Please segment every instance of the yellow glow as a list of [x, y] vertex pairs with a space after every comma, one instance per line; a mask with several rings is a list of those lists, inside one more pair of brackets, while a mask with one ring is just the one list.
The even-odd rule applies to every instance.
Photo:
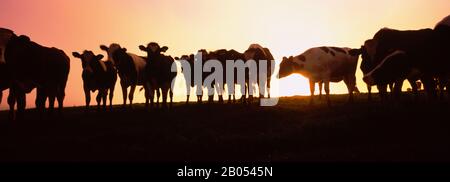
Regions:
[[[199, 49], [217, 50], [221, 48], [234, 49], [242, 52], [252, 43], [258, 43], [270, 49], [278, 61], [284, 56], [297, 55], [311, 47], [326, 45], [357, 48], [367, 39], [371, 38], [376, 31], [383, 27], [389, 27], [399, 29], [409, 29], [432, 28], [440, 20], [449, 14], [450, 4], [448, 0], [396, 0], [344, 0], [340, 1], [330, 0], [313, 1], [285, 0], [166, 0], [100, 0], [96, 1], [82, 0], [3, 0], [0, 9], [0, 27], [10, 28], [18, 34], [27, 34], [33, 40], [44, 45], [57, 47], [65, 50], [68, 55], [73, 51], [92, 50], [96, 53], [104, 53], [99, 48], [99, 44], [119, 43], [131, 52], [143, 55], [137, 46], [153, 41], [169, 47], [168, 55], [177, 56], [192, 53]], [[81, 78], [81, 64], [77, 59], [71, 58], [71, 71], [67, 88], [66, 106], [84, 105], [84, 97]], [[280, 80], [280, 95], [309, 95], [307, 80], [300, 76], [296, 75]], [[331, 93], [347, 93], [344, 83], [332, 84]], [[122, 103], [122, 93], [118, 82], [113, 103], [117, 104]], [[367, 91], [361, 79], [362, 75], [358, 68], [357, 83], [360, 91]], [[34, 107], [34, 93], [28, 96], [28, 107]], [[136, 92], [136, 102], [143, 102], [143, 92]], [[184, 93], [177, 92], [175, 101], [185, 100]], [[6, 99], [3, 99], [0, 108], [7, 108]]]

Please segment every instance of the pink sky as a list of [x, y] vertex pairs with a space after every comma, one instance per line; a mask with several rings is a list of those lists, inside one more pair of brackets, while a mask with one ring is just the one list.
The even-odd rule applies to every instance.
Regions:
[[[320, 1], [276, 0], [194, 0], [190, 1], [180, 0], [94, 0], [2, 0], [0, 8], [0, 27], [12, 29], [18, 34], [24, 34], [30, 36], [32, 40], [46, 46], [62, 48], [70, 56], [72, 51], [92, 50], [97, 53], [104, 53], [98, 48], [100, 44], [119, 43], [133, 53], [144, 54], [137, 49], [139, 45], [154, 41], [169, 47], [168, 54], [175, 56], [191, 53], [202, 48], [213, 50], [223, 48], [243, 51], [252, 43], [259, 43], [271, 49], [276, 58], [300, 53], [310, 47], [325, 45], [348, 47], [358, 47], [382, 27], [389, 27], [399, 29], [409, 29], [432, 28], [437, 22], [450, 13], [450, 2], [446, 0], [399, 0], [395, 1], [385, 0], [378, 1], [364, 0]], [[67, 98], [65, 103], [67, 106], [84, 105], [81, 75], [81, 63], [71, 56], [71, 71], [66, 92]], [[297, 74], [280, 81], [280, 95], [291, 95], [308, 94], [308, 87], [305, 79]], [[333, 93], [345, 93], [346, 89], [343, 83], [333, 84], [331, 89]], [[121, 92], [117, 84], [114, 103], [122, 103]], [[34, 94], [29, 94], [27, 107], [34, 107]], [[366, 90], [361, 79], [361, 73], [357, 71], [358, 83], [361, 90]], [[176, 100], [184, 100], [184, 93], [176, 93]], [[0, 108], [4, 110], [7, 106], [5, 96]], [[136, 93], [138, 103], [143, 98], [142, 93]]]

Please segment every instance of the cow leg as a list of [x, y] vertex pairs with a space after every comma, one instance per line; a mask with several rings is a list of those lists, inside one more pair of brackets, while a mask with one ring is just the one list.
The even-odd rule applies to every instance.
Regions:
[[107, 98], [108, 94], [108, 89], [104, 89], [103, 92], [102, 96], [103, 104], [103, 109], [102, 107], [103, 111], [106, 111]]
[[133, 106], [133, 102], [134, 94], [136, 86], [137, 85], [132, 85], [130, 89], [129, 98], [130, 108], [134, 107]]
[[379, 94], [382, 102], [385, 102], [387, 99], [387, 85], [385, 84], [381, 85], [377, 85], [378, 91], [379, 89]]
[[157, 98], [156, 103], [156, 107], [159, 108], [161, 93], [161, 92], [159, 88], [157, 88], [156, 91]]
[[[200, 90], [200, 95], [197, 95], [197, 103], [202, 103], [203, 91], [204, 90]], [[197, 87], [199, 87], [198, 85]]]
[[372, 97], [371, 92], [372, 89], [371, 88], [373, 87], [367, 84], [368, 96], [368, 100], [369, 102], [372, 101]]
[[172, 108], [173, 104], [173, 96], [174, 96], [172, 88], [170, 88], [169, 91], [170, 103], [169, 107]]
[[17, 111], [18, 109], [17, 118], [19, 120], [23, 120], [24, 116], [25, 109], [26, 105], [26, 96], [24, 92], [20, 92], [17, 96]]
[[14, 90], [15, 89], [10, 89], [9, 94], [7, 100], [10, 110], [9, 111], [9, 119], [11, 120], [15, 120], [15, 110], [16, 98], [16, 94]]
[[113, 107], [112, 103], [114, 95], [114, 86], [112, 86], [109, 90], [109, 99], [110, 111], [112, 111]]
[[315, 83], [314, 81], [310, 79], [309, 82], [311, 96], [310, 94], [310, 100], [309, 104], [312, 105], [313, 103], [314, 96], [315, 90]]
[[416, 81], [409, 79], [408, 78], [408, 82], [410, 83], [413, 93], [415, 102], [416, 101], [418, 100], [418, 87], [416, 83]]
[[48, 112], [50, 116], [53, 116], [54, 112], [54, 108], [56, 97], [57, 96], [53, 93], [51, 93], [47, 96], [49, 97], [49, 107]]
[[150, 104], [149, 102], [150, 96], [150, 91], [148, 87], [149, 86], [144, 85], [144, 89], [145, 103], [145, 108], [148, 109]]
[[85, 102], [86, 104], [85, 111], [88, 111], [91, 99], [90, 92], [88, 89], [84, 89], [85, 97]]
[[330, 86], [329, 88], [330, 84], [330, 81], [326, 80], [325, 82], [324, 80], [324, 88], [326, 93], [327, 105], [330, 106], [331, 106], [330, 95]]
[[162, 106], [163, 108], [167, 108], [167, 104], [168, 90], [169, 90], [168, 88], [164, 86], [161, 90], [162, 90]]
[[216, 85], [217, 87], [215, 88], [217, 88], [219, 103], [223, 104], [224, 103], [223, 94], [224, 88], [223, 84], [224, 85], [223, 83], [220, 83]]
[[43, 114], [44, 112], [45, 106], [46, 96], [43, 90], [44, 89], [38, 88], [37, 87], [36, 102], [35, 100], [36, 108], [37, 110], [41, 119], [42, 119]]
[[58, 109], [58, 113], [61, 117], [62, 116], [62, 112], [64, 105], [65, 93], [64, 89], [60, 89], [62, 90], [59, 90], [57, 94]]
[[267, 88], [268, 98], [271, 98], [271, 94], [270, 96], [271, 91], [270, 93], [271, 87], [271, 81], [270, 76], [267, 80]]
[[436, 91], [436, 84], [434, 80], [430, 77], [424, 77], [422, 80], [425, 90], [427, 94], [428, 99], [433, 101], [436, 100], [437, 96]]
[[155, 92], [154, 94], [155, 91], [153, 87], [149, 87], [149, 94], [150, 104], [150, 108], [153, 108], [154, 106], [154, 98]]
[[348, 102], [351, 103], [355, 102], [354, 101], [354, 97], [353, 92], [355, 91], [356, 87], [356, 77], [353, 75], [352, 75], [348, 76], [348, 77], [344, 79], [345, 84], [346, 84], [348, 90], [349, 96]]
[[209, 89], [208, 90], [208, 103], [213, 103], [214, 100], [215, 88], [218, 88], [215, 86], [215, 82], [213, 82], [211, 86], [213, 86]]
[[261, 98], [262, 100], [265, 96], [265, 84], [261, 86], [261, 85], [258, 84], [258, 87], [255, 89], [258, 89], [259, 93], [258, 101], [258, 105], [261, 105]]
[[123, 108], [127, 107], [126, 106], [127, 96], [128, 94], [127, 93], [128, 89], [127, 91], [127, 86], [125, 84], [121, 83], [123, 98]]
[[103, 89], [98, 89], [98, 93], [96, 98], [97, 104], [97, 111], [100, 111], [101, 99], [102, 101], [103, 93]]
[[319, 83], [318, 81], [319, 87], [319, 100], [321, 100], [322, 96], [323, 83], [321, 80]]
[[393, 94], [395, 100], [399, 101], [401, 96], [401, 92], [402, 92], [401, 90], [403, 85], [403, 81], [405, 80], [399, 80], [395, 82]]

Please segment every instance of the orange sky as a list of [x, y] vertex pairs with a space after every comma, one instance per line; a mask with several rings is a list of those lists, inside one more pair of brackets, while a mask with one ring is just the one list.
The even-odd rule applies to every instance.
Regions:
[[[0, 26], [14, 30], [18, 34], [25, 34], [30, 36], [32, 40], [46, 46], [52, 46], [64, 49], [69, 56], [72, 51], [92, 50], [96, 53], [103, 53], [99, 48], [99, 44], [119, 43], [131, 52], [144, 55], [137, 47], [153, 40], [169, 47], [168, 54], [175, 56], [192, 53], [201, 48], [212, 50], [223, 48], [243, 51], [252, 43], [258, 43], [269, 48], [278, 60], [283, 56], [298, 54], [311, 47], [326, 45], [349, 47], [358, 47], [382, 27], [401, 29], [409, 29], [432, 28], [437, 22], [450, 13], [450, 2], [446, 0], [376, 0], [328, 0], [226, 0], [111, 0], [2, 0], [0, 8]], [[85, 105], [81, 76], [81, 63], [71, 56], [71, 70], [67, 88], [65, 106]], [[279, 81], [280, 95], [297, 95], [308, 94], [309, 87], [303, 77], [295, 75]], [[347, 89], [343, 83], [332, 84], [332, 93], [345, 93]], [[122, 103], [121, 89], [117, 84], [114, 103]], [[359, 90], [366, 90], [361, 78], [361, 73], [358, 68], [357, 78]], [[34, 107], [34, 94], [29, 94], [27, 106]], [[176, 93], [176, 100], [185, 100], [184, 93]], [[143, 93], [136, 93], [137, 102], [142, 101]], [[6, 98], [4, 97], [0, 109], [7, 108]]]

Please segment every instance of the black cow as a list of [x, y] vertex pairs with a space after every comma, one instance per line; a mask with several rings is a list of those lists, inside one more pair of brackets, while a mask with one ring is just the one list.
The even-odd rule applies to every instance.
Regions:
[[[186, 103], [188, 103], [190, 98], [190, 91], [191, 87], [196, 87], [197, 103], [202, 103], [203, 93], [203, 84], [205, 80], [205, 79], [212, 73], [203, 71], [203, 68], [205, 64], [211, 57], [210, 53], [204, 49], [201, 49], [197, 51], [197, 55], [201, 54], [202, 58], [201, 62], [202, 62], [200, 70], [195, 69], [195, 62], [201, 60], [195, 60], [196, 58], [194, 54], [188, 55], [190, 56], [184, 55], [182, 56], [180, 60], [182, 60], [187, 61], [190, 67], [190, 74], [185, 74], [183, 75], [185, 79], [186, 83], [186, 88], [187, 96]], [[201, 77], [199, 82], [195, 82], [195, 73], [198, 71]], [[207, 101], [212, 102], [213, 97], [209, 97]], [[183, 66], [181, 70], [184, 70]]]
[[406, 67], [409, 69], [401, 69], [405, 73], [397, 73], [395, 74], [409, 75], [414, 72], [413, 77], [420, 78], [423, 83], [428, 95], [434, 98], [436, 95], [434, 78], [443, 78], [447, 76], [450, 69], [449, 55], [444, 53], [443, 50], [448, 49], [443, 44], [442, 40], [436, 32], [430, 29], [402, 31], [385, 28], [377, 32], [372, 40], [367, 41], [363, 47], [364, 51], [366, 51], [368, 55], [368, 59], [364, 60], [361, 65], [361, 69], [364, 74], [368, 74], [368, 70], [372, 70], [381, 63], [388, 56], [397, 51], [403, 51], [407, 56], [405, 64], [401, 67]]
[[147, 64], [145, 69], [146, 81], [146, 86], [150, 90], [149, 94], [151, 105], [153, 105], [154, 91], [156, 91], [157, 95], [157, 100], [159, 103], [159, 91], [161, 88], [162, 94], [162, 101], [163, 107], [167, 107], [167, 99], [168, 93], [170, 98], [170, 107], [172, 106], [173, 100], [173, 88], [172, 83], [177, 75], [177, 72], [172, 72], [172, 67], [175, 63], [173, 57], [164, 55], [162, 53], [168, 50], [167, 46], [160, 47], [158, 43], [152, 42], [146, 46], [140, 45], [139, 48], [147, 53]]
[[[209, 59], [218, 60], [220, 63], [223, 69], [223, 75], [222, 83], [220, 83], [216, 84], [222, 88], [224, 88], [225, 83], [229, 88], [232, 85], [228, 85], [227, 80], [227, 73], [229, 68], [227, 66], [227, 61], [230, 61], [235, 63], [240, 60], [244, 63], [245, 63], [245, 59], [244, 54], [238, 52], [238, 51], [231, 49], [232, 50], [220, 49], [215, 51], [209, 52]], [[234, 79], [233, 78], [232, 83], [233, 85], [237, 84], [241, 84], [241, 87], [245, 86], [248, 82], [249, 69], [244, 70], [245, 81], [242, 86], [242, 83], [238, 83], [238, 78], [237, 80], [238, 72], [239, 71], [237, 67], [233, 67], [233, 68], [234, 69], [229, 72], [233, 72], [234, 75], [232, 75]], [[231, 103], [233, 96], [233, 102], [235, 102], [235, 90], [228, 89], [228, 103]], [[218, 91], [219, 97], [219, 102], [223, 104], [223, 95], [222, 97], [223, 90]]]
[[[389, 72], [383, 77], [392, 77], [386, 80], [388, 78], [380, 78], [376, 81], [372, 80], [374, 82], [368, 83], [366, 82], [367, 87], [368, 91], [368, 100], [371, 101], [372, 99], [372, 93], [371, 95], [372, 86], [376, 85], [376, 86], [379, 91], [380, 96], [382, 100], [387, 100], [387, 90], [388, 86], [393, 96], [398, 98], [401, 90], [400, 91], [404, 79], [408, 80], [411, 86], [416, 99], [418, 98], [418, 88], [415, 82], [419, 79], [420, 73], [416, 72], [409, 72], [412, 74], [404, 75], [403, 77], [407, 76], [407, 78], [400, 79], [394, 76], [396, 72], [391, 73]], [[365, 45], [370, 45], [373, 41], [368, 39], [360, 49], [356, 49], [350, 50], [350, 54], [355, 55], [361, 55], [362, 59], [362, 63], [360, 68], [364, 74], [367, 74], [375, 68], [375, 67], [381, 63], [376, 64], [372, 62]], [[396, 55], [385, 60], [389, 63], [389, 62], [393, 61], [404, 61], [406, 55], [402, 54], [394, 54]], [[394, 91], [394, 84], [397, 84], [396, 90], [398, 91]], [[367, 81], [371, 79], [366, 78]]]
[[[195, 68], [194, 66], [195, 58], [194, 54], [190, 54], [192, 55], [184, 55], [177, 61], [185, 61], [188, 63], [190, 70], [190, 71], [185, 74], [183, 70], [187, 68], [181, 67], [185, 81], [186, 89], [186, 104], [188, 104], [190, 99], [191, 89], [193, 87], [197, 86], [197, 88], [202, 89], [203, 77], [200, 83], [196, 84], [195, 79]], [[197, 102], [200, 103], [201, 103], [202, 97], [203, 96], [199, 95], [197, 97]]]
[[132, 107], [134, 95], [135, 90], [136, 86], [140, 85], [144, 86], [145, 92], [146, 101], [148, 102], [148, 91], [144, 85], [145, 81], [145, 77], [144, 74], [147, 62], [145, 58], [131, 53], [127, 53], [127, 49], [122, 47], [118, 44], [113, 43], [108, 47], [104, 45], [99, 46], [101, 49], [107, 52], [108, 56], [108, 61], [111, 61], [117, 69], [120, 79], [120, 83], [122, 88], [123, 98], [123, 107], [126, 106], [128, 87], [130, 87], [130, 92], [128, 97], [131, 108]]
[[[262, 45], [256, 44], [251, 44], [248, 49], [244, 52], [244, 56], [246, 61], [252, 60], [256, 61], [257, 71], [256, 73], [258, 86], [260, 87], [259, 91], [263, 90], [268, 92], [268, 98], [270, 98], [271, 79], [274, 69], [272, 66], [272, 61], [273, 63], [274, 59], [269, 49], [261, 46]], [[260, 70], [260, 67], [261, 61], [265, 61], [263, 60], [267, 61], [267, 65], [264, 70]], [[260, 72], [265, 72], [267, 76], [266, 78], [260, 78]], [[260, 92], [260, 99], [264, 97], [263, 93]], [[262, 85], [259, 85], [260, 81], [260, 79], [263, 79]], [[247, 86], [251, 86], [249, 83]], [[250, 92], [249, 95], [251, 95]]]
[[98, 94], [96, 98], [97, 104], [97, 109], [99, 110], [102, 99], [103, 101], [103, 109], [106, 110], [106, 102], [109, 89], [109, 100], [110, 110], [112, 110], [112, 102], [114, 91], [115, 86], [117, 79], [117, 71], [113, 65], [112, 61], [100, 61], [104, 56], [100, 54], [96, 55], [91, 51], [86, 50], [81, 54], [77, 52], [73, 52], [73, 56], [77, 58], [81, 59], [83, 71], [82, 74], [83, 83], [83, 87], [85, 94], [86, 108], [88, 110], [91, 98], [90, 91], [94, 92], [98, 90]]
[[63, 106], [63, 102], [65, 95], [65, 89], [70, 68], [70, 59], [63, 51], [56, 48], [45, 47], [31, 41], [29, 37], [23, 35], [19, 36], [15, 35], [13, 31], [6, 29], [0, 29], [1, 44], [0, 48], [2, 53], [0, 63], [6, 64], [9, 77], [6, 83], [9, 83], [10, 93], [8, 97], [8, 103], [10, 107], [10, 116], [14, 119], [14, 109], [17, 101], [18, 117], [22, 117], [26, 104], [25, 94], [30, 92], [37, 87], [36, 108], [42, 112], [45, 107], [45, 102], [48, 97], [49, 101], [49, 112], [52, 113], [54, 108], [55, 97], [58, 101], [59, 109], [61, 113]]

